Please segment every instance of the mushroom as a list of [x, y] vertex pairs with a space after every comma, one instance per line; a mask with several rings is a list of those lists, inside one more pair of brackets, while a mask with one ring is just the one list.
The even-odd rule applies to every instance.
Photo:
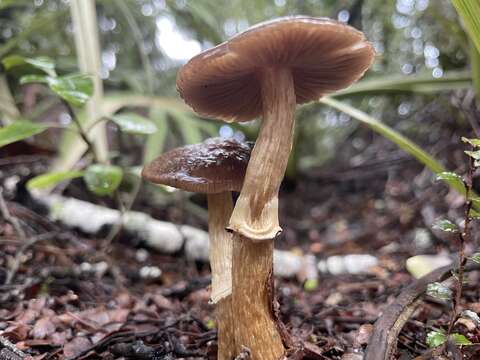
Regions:
[[154, 183], [166, 185], [188, 191], [207, 194], [209, 215], [208, 225], [210, 242], [209, 247], [209, 254], [212, 277], [211, 303], [216, 304], [216, 313], [218, 333], [218, 359], [230, 359], [234, 357], [234, 321], [231, 306], [232, 278], [232, 234], [225, 230], [233, 208], [231, 191], [240, 191], [252, 146], [248, 143], [243, 143], [232, 139], [212, 138], [202, 143], [174, 149], [165, 153], [143, 168], [142, 177]]
[[318, 99], [327, 94], [346, 87], [360, 78], [373, 62], [374, 50], [362, 33], [349, 26], [329, 19], [299, 16], [282, 18], [258, 24], [227, 41], [192, 58], [179, 72], [177, 78], [177, 87], [183, 99], [201, 116], [219, 118], [228, 122], [248, 121], [262, 114], [261, 127], [248, 165], [242, 189], [229, 222], [229, 228], [238, 234], [234, 239], [232, 303], [235, 312], [237, 353], [239, 344], [249, 347], [252, 353], [252, 359], [278, 359], [284, 349], [271, 312], [273, 291], [271, 283], [273, 239], [281, 231], [278, 218], [278, 192], [286, 167], [292, 143], [296, 105]]
[[374, 56], [374, 49], [361, 32], [349, 26], [329, 19], [298, 16], [282, 18], [256, 25], [227, 41], [192, 58], [179, 72], [177, 78], [177, 87], [183, 99], [200, 115], [221, 119], [228, 122], [248, 121], [262, 114], [261, 128], [251, 157], [243, 187], [230, 221], [230, 228], [253, 240], [272, 239], [281, 231], [278, 219], [278, 190], [283, 177], [292, 143], [295, 105], [318, 99], [324, 95], [346, 87], [359, 79], [372, 63]]

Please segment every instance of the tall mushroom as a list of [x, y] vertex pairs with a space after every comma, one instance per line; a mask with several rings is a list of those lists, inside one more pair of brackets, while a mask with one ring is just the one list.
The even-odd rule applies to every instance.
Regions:
[[[292, 145], [295, 105], [318, 99], [324, 95], [346, 87], [361, 77], [374, 60], [374, 50], [362, 33], [346, 25], [329, 19], [299, 16], [283, 18], [259, 24], [225, 42], [194, 57], [178, 72], [177, 87], [183, 99], [201, 116], [219, 118], [228, 122], [250, 120], [262, 114], [261, 128], [247, 168], [244, 184], [230, 220], [229, 228], [239, 234], [234, 242], [233, 277], [233, 301], [237, 325], [236, 340], [251, 349], [254, 359], [277, 359], [284, 349], [268, 312], [271, 308], [270, 297], [272, 290], [268, 284], [272, 265], [273, 239], [281, 230], [278, 219], [278, 192], [286, 167]], [[266, 337], [274, 340], [267, 342]]]
[[234, 336], [234, 321], [231, 305], [232, 279], [231, 275], [232, 267], [232, 235], [225, 230], [233, 208], [231, 191], [239, 191], [242, 185], [251, 150], [251, 143], [244, 143], [231, 139], [213, 138], [199, 144], [191, 145], [169, 151], [157, 158], [151, 163], [145, 166], [142, 172], [142, 177], [156, 184], [163, 184], [188, 191], [207, 194], [209, 215], [209, 254], [212, 277], [211, 303], [216, 304], [216, 313], [218, 333], [218, 359], [223, 360], [234, 358], [235, 343]]

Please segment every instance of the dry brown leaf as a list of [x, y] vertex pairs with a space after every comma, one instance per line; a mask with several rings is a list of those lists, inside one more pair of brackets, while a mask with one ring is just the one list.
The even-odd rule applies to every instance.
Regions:
[[75, 337], [74, 339], [64, 345], [63, 352], [64, 356], [68, 358], [74, 357], [80, 354], [84, 351], [86, 350], [92, 345], [89, 339], [85, 337]]
[[43, 339], [55, 333], [56, 329], [55, 325], [52, 321], [50, 317], [43, 317], [36, 322], [30, 334], [34, 339]]

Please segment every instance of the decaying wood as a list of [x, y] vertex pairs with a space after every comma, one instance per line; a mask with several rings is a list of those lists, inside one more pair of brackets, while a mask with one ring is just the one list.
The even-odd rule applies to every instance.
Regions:
[[[437, 269], [417, 280], [403, 290], [396, 300], [384, 310], [383, 314], [378, 319], [375, 323], [373, 332], [369, 343], [367, 349], [365, 360], [388, 360], [392, 359], [395, 353], [397, 345], [397, 338], [404, 325], [421, 302], [426, 292], [428, 284], [435, 282], [440, 282], [445, 280], [452, 276], [451, 272], [457, 265], [449, 265]], [[464, 271], [480, 270], [480, 264], [468, 263]]]
[[232, 293], [232, 305], [235, 322], [236, 355], [240, 354], [243, 346], [250, 349], [250, 359], [255, 360], [278, 360], [285, 352], [280, 333], [274, 318], [272, 306], [273, 302], [273, 282], [271, 276], [273, 261], [273, 240], [256, 242], [235, 233], [233, 245], [233, 267], [232, 276], [233, 280]]
[[[209, 237], [207, 232], [187, 225], [178, 225], [154, 219], [150, 216], [140, 212], [130, 211], [125, 214], [123, 228], [143, 240], [146, 245], [160, 252], [168, 254], [176, 253], [183, 248], [186, 256], [189, 260], [208, 262], [209, 244]], [[105, 228], [113, 226], [118, 220], [121, 215], [119, 211], [73, 198], [69, 198], [56, 195], [50, 195], [40, 199], [50, 210], [50, 217], [72, 228], [77, 228], [88, 234], [95, 234]], [[286, 278], [293, 277], [302, 273], [307, 263], [311, 266], [312, 259], [307, 256], [300, 256], [288, 251], [274, 250], [275, 275]]]
[[26, 355], [23, 351], [19, 350], [15, 345], [6, 338], [2, 336], [0, 336], [0, 347], [4, 347], [1, 350], [0, 355], [0, 359], [11, 360], [23, 359], [27, 356]]

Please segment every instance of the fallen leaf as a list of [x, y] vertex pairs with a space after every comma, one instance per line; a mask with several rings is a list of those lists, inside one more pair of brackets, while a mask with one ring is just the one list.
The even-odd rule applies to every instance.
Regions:
[[63, 349], [63, 353], [65, 357], [69, 358], [77, 356], [86, 350], [92, 345], [89, 339], [85, 337], [75, 337], [73, 340], [65, 344]]
[[43, 339], [51, 335], [56, 332], [56, 327], [54, 323], [52, 322], [50, 317], [43, 317], [36, 322], [30, 334], [33, 338], [38, 339]]
[[354, 346], [357, 347], [368, 344], [374, 328], [372, 324], [364, 324], [362, 325], [361, 325], [356, 334], [354, 341]]
[[174, 310], [174, 308], [175, 308], [173, 304], [169, 299], [164, 296], [160, 294], [156, 294], [152, 296], [152, 300], [159, 309], [160, 310]]

